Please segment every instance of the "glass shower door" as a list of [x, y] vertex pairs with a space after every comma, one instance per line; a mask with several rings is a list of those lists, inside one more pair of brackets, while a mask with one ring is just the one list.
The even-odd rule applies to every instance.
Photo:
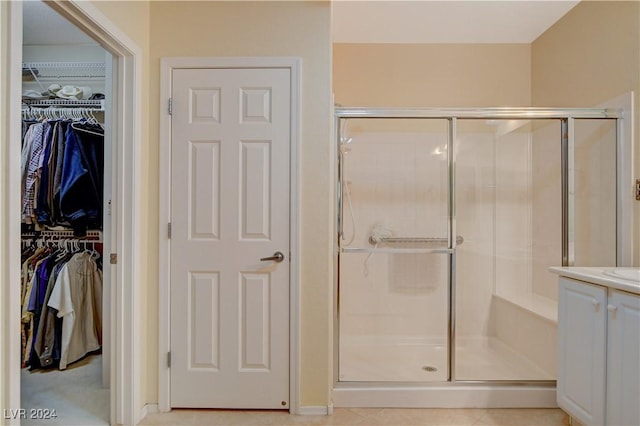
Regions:
[[339, 352], [339, 381], [360, 382], [414, 382], [447, 381], [449, 376], [449, 276], [451, 255], [449, 236], [450, 225], [448, 135], [450, 121], [441, 119], [343, 119], [339, 123], [339, 140], [341, 199], [338, 294]]
[[534, 306], [553, 311], [553, 301], [535, 292], [536, 283], [553, 285], [557, 278], [548, 272], [548, 266], [561, 264], [561, 120], [459, 120], [456, 144], [456, 227], [465, 237], [465, 244], [456, 251], [455, 307], [455, 362], [454, 381], [506, 381], [555, 380], [555, 326], [551, 317], [544, 318], [544, 311], [534, 311]]
[[[459, 381], [551, 381], [556, 379], [556, 362], [557, 276], [549, 272], [549, 267], [561, 265], [565, 256], [568, 265], [583, 266], [616, 265], [616, 120], [588, 119], [484, 120], [460, 119], [457, 127], [455, 175], [456, 230], [465, 236], [465, 243], [456, 250], [454, 368], [453, 379]], [[563, 253], [563, 227], [567, 228], [566, 255]]]

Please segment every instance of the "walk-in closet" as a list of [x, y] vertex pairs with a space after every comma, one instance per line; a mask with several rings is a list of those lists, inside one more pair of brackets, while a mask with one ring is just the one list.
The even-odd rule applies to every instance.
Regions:
[[103, 48], [42, 1], [24, 2], [23, 13], [21, 212], [21, 389], [22, 424], [105, 425], [110, 424], [109, 293], [109, 278], [104, 269], [105, 237], [108, 233], [110, 164], [109, 159], [109, 140], [105, 136], [105, 117], [109, 106], [108, 55]]

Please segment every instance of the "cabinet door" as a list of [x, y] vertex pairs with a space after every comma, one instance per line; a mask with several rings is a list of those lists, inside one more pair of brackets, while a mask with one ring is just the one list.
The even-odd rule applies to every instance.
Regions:
[[610, 291], [607, 309], [609, 313], [608, 321], [607, 386], [607, 425], [628, 426], [635, 426], [640, 425], [640, 297], [619, 291]]
[[603, 425], [605, 420], [604, 411], [605, 407], [606, 327], [606, 290], [601, 287], [561, 277], [559, 283], [558, 330], [558, 366], [557, 399], [558, 405], [582, 423], [586, 425]]

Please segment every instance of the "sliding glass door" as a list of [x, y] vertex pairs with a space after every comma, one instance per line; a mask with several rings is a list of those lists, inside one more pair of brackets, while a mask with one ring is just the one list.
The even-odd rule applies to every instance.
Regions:
[[341, 123], [340, 151], [342, 215], [339, 264], [339, 380], [346, 381], [412, 382], [448, 381], [449, 289], [450, 276], [449, 221], [450, 210], [449, 125], [449, 120], [352, 119]]

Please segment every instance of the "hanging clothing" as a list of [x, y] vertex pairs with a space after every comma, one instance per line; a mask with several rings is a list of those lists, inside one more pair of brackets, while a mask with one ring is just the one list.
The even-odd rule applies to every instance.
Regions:
[[63, 319], [62, 328], [61, 353], [59, 369], [66, 369], [67, 365], [82, 358], [88, 353], [100, 349], [100, 337], [102, 328], [101, 311], [97, 306], [101, 306], [102, 284], [101, 276], [90, 253], [84, 252], [75, 255], [67, 262], [60, 272], [50, 296], [48, 306], [57, 310], [57, 316]]
[[48, 304], [51, 294], [60, 271], [67, 261], [68, 256], [63, 261], [55, 265], [49, 278], [41, 313], [40, 320], [33, 346], [39, 362], [42, 367], [48, 367], [59, 363], [61, 354], [62, 319], [57, 317], [55, 309], [49, 307]]
[[60, 199], [60, 209], [62, 216], [69, 221], [76, 235], [84, 235], [89, 227], [95, 229], [102, 221], [102, 180], [104, 135], [98, 132], [98, 125], [91, 128], [86, 125], [73, 124], [68, 126], [65, 135], [65, 147], [61, 180]]
[[55, 262], [48, 256], [40, 261], [35, 273], [34, 280], [29, 301], [27, 305], [27, 309], [32, 315], [33, 328], [32, 333], [32, 343], [29, 348], [28, 361], [30, 368], [40, 368], [39, 358], [36, 353], [34, 343], [37, 338], [37, 333], [39, 325], [44, 298], [50, 274]]
[[96, 251], [84, 251], [68, 254], [66, 249], [37, 248], [34, 252], [23, 252], [22, 281], [22, 366], [32, 369], [58, 366], [61, 370], [66, 369], [68, 365], [101, 348], [102, 340], [102, 272], [99, 267], [100, 263], [96, 261], [99, 255]]
[[35, 212], [37, 223], [49, 225], [52, 223], [51, 205], [52, 201], [50, 195], [52, 192], [51, 177], [51, 172], [55, 166], [55, 161], [52, 161], [53, 154], [57, 152], [58, 142], [58, 137], [62, 123], [56, 122], [50, 129], [51, 134], [45, 134], [45, 147], [40, 165], [39, 182], [39, 190], [37, 193], [37, 198]]
[[39, 161], [44, 144], [43, 133], [44, 127], [44, 123], [35, 123], [30, 127], [25, 136], [27, 141], [23, 142], [22, 159], [23, 168], [22, 173], [25, 184], [24, 183], [22, 210], [22, 222], [29, 224], [34, 223], [35, 219], [34, 212], [34, 204]]
[[[21, 310], [21, 361], [23, 366], [32, 369], [57, 367], [62, 370], [90, 353], [102, 349], [102, 276], [100, 255], [94, 250], [82, 250], [69, 244], [39, 239], [40, 231], [66, 229], [72, 229], [75, 237], [85, 237], [88, 230], [102, 229], [103, 196], [104, 130], [90, 114], [80, 116], [76, 110], [51, 107], [41, 115], [31, 114], [31, 108], [23, 117], [21, 161], [21, 215], [24, 232], [38, 232], [22, 255]], [[36, 247], [36, 240], [44, 247]]]
[[33, 321], [33, 313], [28, 310], [28, 306], [36, 279], [37, 275], [36, 273], [39, 262], [50, 252], [45, 248], [39, 248], [24, 260], [22, 268], [21, 303], [21, 334], [22, 346], [21, 357], [23, 367], [27, 365], [30, 356], [31, 350], [34, 326]]
[[50, 120], [43, 122], [22, 122], [26, 129], [22, 144], [22, 222], [39, 230], [49, 227], [72, 227], [76, 236], [85, 236], [88, 229], [101, 229], [102, 224], [103, 192], [103, 171], [104, 131], [100, 125], [88, 123], [84, 120]]

